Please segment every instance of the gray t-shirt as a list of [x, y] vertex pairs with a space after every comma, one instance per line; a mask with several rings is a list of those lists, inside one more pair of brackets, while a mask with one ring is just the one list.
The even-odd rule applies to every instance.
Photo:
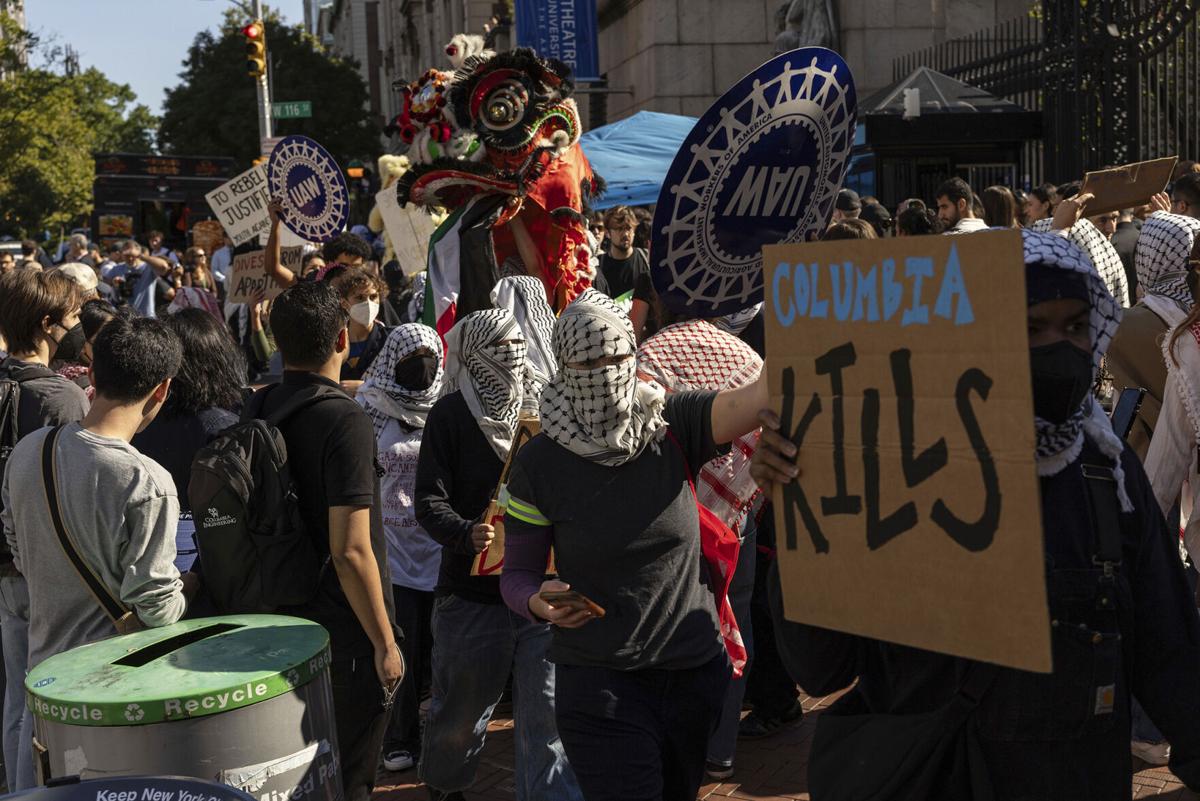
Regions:
[[[664, 416], [678, 445], [669, 437], [624, 465], [610, 467], [586, 460], [541, 434], [518, 452], [507, 483], [509, 495], [541, 513], [551, 523], [554, 555], [560, 578], [606, 609], [606, 616], [577, 629], [556, 629], [547, 657], [554, 663], [632, 670], [650, 668], [685, 669], [701, 666], [722, 652], [715, 604], [701, 550], [698, 512], [683, 458], [694, 477], [702, 466], [722, 451], [712, 440], [711, 407], [715, 392], [687, 392], [668, 397]], [[505, 527], [521, 525], [510, 514]]]
[[[178, 621], [187, 607], [175, 561], [175, 531], [179, 514], [175, 488], [169, 472], [122, 440], [99, 436], [72, 423], [64, 427], [56, 444], [57, 488], [65, 525], [79, 553], [112, 593], [149, 626], [162, 626]], [[30, 596], [29, 664], [31, 668], [52, 655], [115, 634], [114, 627], [64, 553], [56, 535], [46, 499], [41, 462], [43, 442], [51, 428], [44, 428], [23, 438], [14, 449], [7, 466], [2, 489], [4, 508], [0, 518], [18, 568], [28, 581]]]

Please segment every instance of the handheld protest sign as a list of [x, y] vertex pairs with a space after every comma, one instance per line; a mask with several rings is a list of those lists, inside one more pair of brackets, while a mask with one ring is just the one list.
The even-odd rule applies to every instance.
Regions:
[[1015, 231], [990, 231], [967, 235], [855, 240], [764, 248], [768, 379], [773, 408], [779, 409], [783, 431], [799, 447], [801, 477], [775, 492], [777, 547], [786, 618], [794, 621], [1032, 671], [1052, 669], [1038, 486], [1021, 236]]
[[235, 245], [240, 245], [267, 231], [270, 225], [268, 208], [267, 173], [263, 165], [259, 164], [244, 172], [204, 196], [214, 214]]
[[293, 135], [282, 138], [274, 147], [267, 165], [270, 194], [281, 198], [283, 207], [281, 219], [290, 230], [306, 241], [321, 243], [330, 240], [344, 229], [348, 218], [348, 189], [342, 171], [334, 158], [317, 142], [305, 136]]
[[425, 210], [412, 204], [401, 206], [394, 187], [388, 187], [375, 194], [376, 207], [379, 211], [396, 257], [405, 275], [411, 276], [426, 269], [429, 243], [437, 225]]
[[[268, 276], [265, 267], [265, 250], [258, 250], [237, 255], [232, 261], [228, 285], [230, 287], [227, 302], [232, 303], [251, 303], [258, 292], [262, 292], [265, 300], [273, 300], [285, 289], [272, 276]], [[295, 273], [299, 274], [303, 253], [303, 247], [285, 247], [280, 249], [280, 264]]]
[[851, 72], [837, 52], [810, 46], [779, 55], [740, 80], [701, 116], [675, 156], [659, 195], [651, 232], [651, 272], [658, 294], [672, 311], [711, 318], [734, 313], [762, 301], [762, 246], [769, 244], [804, 241], [827, 224], [848, 164], [856, 125], [856, 95]]
[[1085, 212], [1089, 217], [1127, 208], [1136, 208], [1147, 204], [1155, 193], [1164, 192], [1177, 161], [1177, 155], [1087, 173], [1081, 191], [1096, 196], [1087, 204]]
[[[505, 547], [504, 520], [508, 504], [507, 481], [517, 453], [526, 444], [540, 432], [540, 420], [535, 417], [522, 417], [519, 421], [497, 488], [485, 514], [483, 520], [494, 527], [494, 540], [476, 556], [470, 572], [472, 576], [500, 575], [503, 571], [504, 551]], [[554, 572], [552, 555], [547, 573]]]

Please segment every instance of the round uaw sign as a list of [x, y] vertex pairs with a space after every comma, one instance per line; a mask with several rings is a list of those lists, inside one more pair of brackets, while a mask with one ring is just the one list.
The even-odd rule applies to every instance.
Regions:
[[272, 196], [281, 198], [283, 207], [281, 219], [297, 236], [312, 242], [324, 242], [331, 239], [344, 229], [348, 218], [348, 189], [340, 168], [336, 161], [319, 143], [305, 136], [293, 135], [282, 138], [273, 148], [267, 166], [269, 188]]
[[804, 241], [827, 224], [848, 164], [856, 125], [856, 94], [850, 70], [837, 52], [809, 46], [786, 53], [768, 61], [728, 90], [698, 121], [676, 155], [659, 195], [653, 224], [650, 254], [654, 284], [667, 306], [678, 312], [713, 318], [737, 312], [762, 301], [762, 245]]

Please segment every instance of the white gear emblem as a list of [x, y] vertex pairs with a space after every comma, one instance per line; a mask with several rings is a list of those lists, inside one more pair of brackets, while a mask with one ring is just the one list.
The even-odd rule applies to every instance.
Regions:
[[307, 137], [295, 135], [286, 137], [276, 144], [268, 163], [268, 181], [271, 195], [279, 197], [283, 200], [283, 221], [296, 235], [313, 242], [325, 242], [336, 236], [345, 225], [348, 214], [348, 189], [337, 162], [321, 145]]
[[144, 710], [136, 703], [129, 703], [124, 712], [124, 716], [129, 722], [134, 723], [142, 720], [145, 716]]

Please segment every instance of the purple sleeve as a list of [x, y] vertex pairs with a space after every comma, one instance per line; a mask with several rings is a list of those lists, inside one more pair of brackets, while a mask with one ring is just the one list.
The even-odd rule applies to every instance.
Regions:
[[552, 543], [552, 527], [533, 526], [506, 515], [504, 522], [505, 535], [503, 572], [500, 577], [500, 588], [504, 600], [511, 610], [534, 622], [542, 622], [533, 616], [528, 607], [528, 599], [539, 591], [544, 578]]

